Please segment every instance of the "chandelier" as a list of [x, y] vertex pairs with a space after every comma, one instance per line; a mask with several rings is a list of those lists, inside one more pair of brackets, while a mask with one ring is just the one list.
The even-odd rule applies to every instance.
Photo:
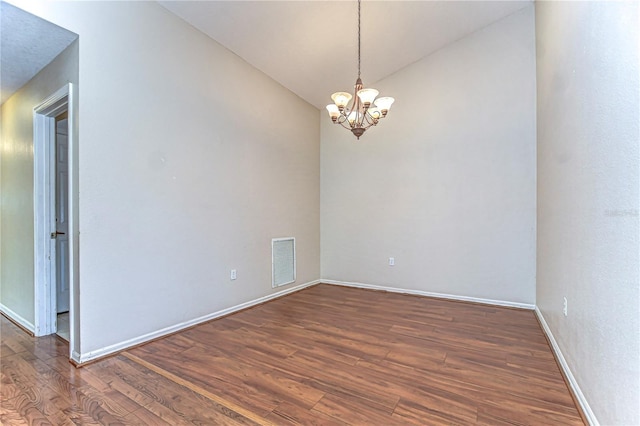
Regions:
[[358, 0], [358, 76], [355, 85], [354, 96], [346, 92], [337, 92], [331, 95], [334, 104], [329, 104], [326, 108], [334, 124], [339, 124], [351, 131], [358, 140], [366, 130], [371, 127], [377, 125], [380, 119], [385, 118], [394, 100], [392, 97], [383, 97], [375, 99], [379, 94], [378, 90], [371, 88], [364, 88], [361, 77], [361, 0]]

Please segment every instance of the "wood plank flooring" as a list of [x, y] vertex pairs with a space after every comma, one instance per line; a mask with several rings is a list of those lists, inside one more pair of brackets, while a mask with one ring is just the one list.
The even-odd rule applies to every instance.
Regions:
[[190, 424], [213, 425], [471, 425], [584, 425], [533, 312], [529, 311], [326, 285], [318, 285], [256, 307], [187, 330], [78, 369], [67, 363], [67, 343], [56, 337], [33, 339], [2, 317], [1, 338], [0, 424]]

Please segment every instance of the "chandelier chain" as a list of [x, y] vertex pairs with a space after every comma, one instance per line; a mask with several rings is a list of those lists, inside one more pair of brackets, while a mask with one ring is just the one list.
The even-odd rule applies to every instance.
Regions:
[[361, 0], [358, 0], [358, 78], [362, 77], [361, 76]]

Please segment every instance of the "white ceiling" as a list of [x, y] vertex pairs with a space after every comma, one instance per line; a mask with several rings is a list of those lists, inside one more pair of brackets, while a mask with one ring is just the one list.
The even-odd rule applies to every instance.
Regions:
[[0, 104], [4, 103], [8, 98], [38, 73], [76, 39], [77, 35], [56, 25], [28, 13], [5, 2], [0, 2]]
[[[163, 6], [244, 59], [316, 107], [323, 108], [330, 101], [330, 94], [337, 91], [352, 91], [357, 75], [357, 1], [328, 1], [159, 1]], [[380, 1], [367, 0], [362, 3], [362, 78], [366, 87], [449, 44], [529, 5], [532, 0], [496, 1], [406, 1], [393, 0]]]
[[[316, 107], [323, 108], [330, 100], [330, 94], [337, 91], [352, 91], [357, 75], [357, 1], [268, 1], [159, 1], [163, 6], [247, 61]], [[530, 4], [531, 0], [483, 1], [440, 1], [362, 0], [362, 76], [365, 86], [369, 86], [433, 52]], [[75, 34], [2, 1], [0, 7], [0, 104], [35, 75], [77, 38]]]

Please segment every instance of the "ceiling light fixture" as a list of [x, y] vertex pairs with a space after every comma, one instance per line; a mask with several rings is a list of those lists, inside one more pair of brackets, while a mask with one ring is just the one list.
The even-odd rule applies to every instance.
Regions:
[[371, 88], [363, 88], [361, 76], [361, 0], [358, 0], [358, 77], [355, 84], [354, 96], [346, 92], [337, 92], [331, 95], [334, 104], [329, 104], [326, 108], [334, 124], [339, 124], [351, 131], [358, 140], [366, 130], [372, 126], [377, 125], [380, 119], [385, 118], [394, 100], [392, 97], [383, 97], [375, 99], [379, 93], [378, 90]]

